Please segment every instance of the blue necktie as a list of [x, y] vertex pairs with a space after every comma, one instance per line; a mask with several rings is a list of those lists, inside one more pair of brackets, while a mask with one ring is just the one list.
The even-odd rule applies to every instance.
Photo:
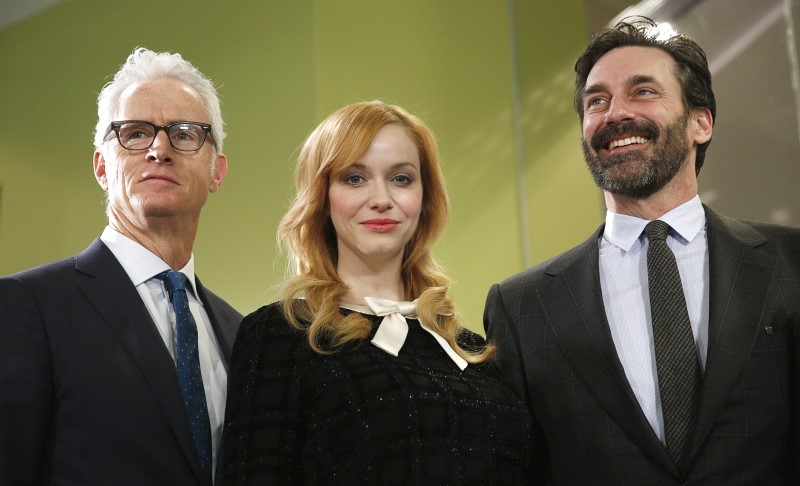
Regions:
[[212, 460], [210, 424], [198, 353], [198, 337], [196, 323], [189, 309], [186, 288], [187, 279], [184, 274], [179, 272], [167, 271], [155, 276], [163, 281], [173, 306], [176, 318], [176, 357], [178, 378], [182, 393], [196, 450], [203, 473], [210, 479], [212, 474]]

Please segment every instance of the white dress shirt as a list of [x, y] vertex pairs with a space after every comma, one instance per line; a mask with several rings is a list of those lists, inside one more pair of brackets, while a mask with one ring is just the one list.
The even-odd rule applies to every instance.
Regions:
[[[154, 277], [164, 271], [172, 270], [167, 263], [140, 244], [128, 238], [107, 225], [100, 238], [118, 260], [140, 295], [174, 362], [176, 358], [175, 345], [175, 314], [163, 282]], [[196, 294], [193, 254], [186, 265], [180, 270], [188, 279], [187, 295], [190, 309], [198, 328], [198, 352], [210, 421], [212, 445], [212, 463], [216, 469], [217, 454], [223, 426], [227, 387], [227, 375], [217, 340], [207, 313]]]
[[[599, 240], [600, 281], [605, 309], [616, 351], [632, 389], [645, 415], [661, 441], [665, 440], [664, 427], [658, 382], [652, 329], [646, 256], [649, 243], [642, 232], [649, 221], [607, 211], [604, 233]], [[706, 234], [706, 216], [698, 195], [659, 218], [671, 226], [666, 242], [676, 258], [701, 368], [705, 369], [708, 340], [709, 284], [708, 248]]]

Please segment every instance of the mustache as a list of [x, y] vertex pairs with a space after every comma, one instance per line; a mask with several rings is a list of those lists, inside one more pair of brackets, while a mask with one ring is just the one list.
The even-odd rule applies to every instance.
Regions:
[[656, 123], [646, 120], [640, 120], [638, 121], [630, 121], [612, 125], [608, 125], [602, 128], [595, 133], [591, 140], [591, 146], [594, 151], [598, 151], [608, 145], [612, 139], [618, 138], [625, 135], [629, 136], [638, 135], [643, 136], [651, 140], [656, 140], [660, 134], [660, 129]]

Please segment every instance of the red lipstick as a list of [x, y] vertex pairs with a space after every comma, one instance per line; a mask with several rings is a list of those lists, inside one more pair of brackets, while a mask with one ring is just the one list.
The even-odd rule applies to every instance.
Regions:
[[382, 233], [389, 232], [393, 230], [399, 223], [397, 221], [390, 219], [372, 219], [361, 222], [361, 224], [371, 231]]

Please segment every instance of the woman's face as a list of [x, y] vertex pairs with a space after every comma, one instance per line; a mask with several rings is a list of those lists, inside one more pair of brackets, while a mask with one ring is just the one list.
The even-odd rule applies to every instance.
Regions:
[[418, 149], [402, 126], [391, 124], [383, 127], [378, 131], [363, 157], [331, 182], [329, 189], [329, 200], [330, 216], [337, 234], [338, 264], [340, 269], [346, 265], [368, 265], [373, 268], [393, 264], [400, 266], [405, 245], [413, 236], [418, 225], [423, 199], [423, 190]]

